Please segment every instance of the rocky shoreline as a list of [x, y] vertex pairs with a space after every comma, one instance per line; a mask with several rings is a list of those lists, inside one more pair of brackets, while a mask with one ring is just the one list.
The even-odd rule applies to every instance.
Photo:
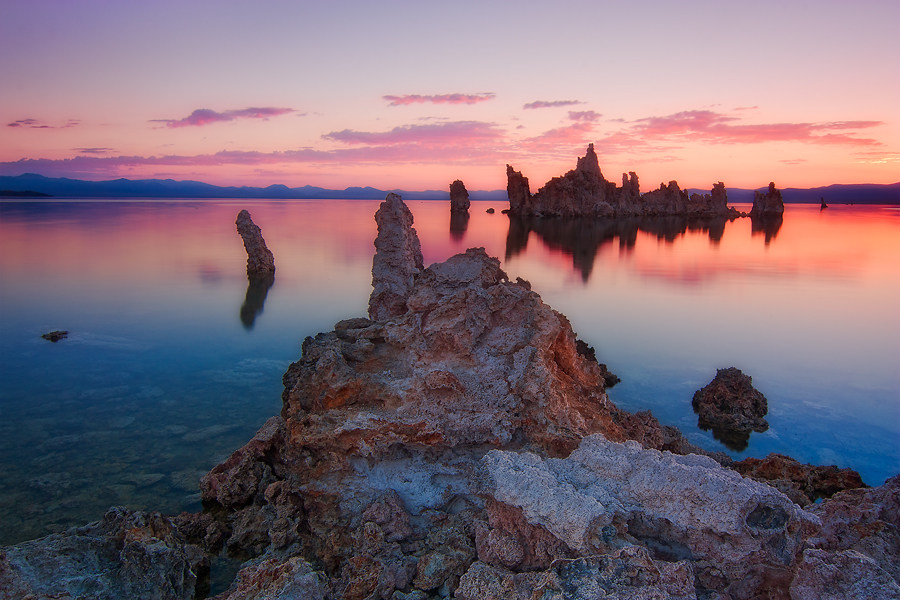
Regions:
[[900, 598], [900, 475], [873, 489], [843, 470], [806, 466], [778, 456], [738, 463], [690, 444], [677, 429], [661, 425], [649, 412], [632, 414], [615, 407], [605, 391], [616, 379], [576, 335], [566, 317], [547, 306], [525, 280], [510, 281], [496, 260], [477, 248], [425, 268], [411, 214], [398, 195], [390, 194], [377, 213], [378, 233], [368, 317], [350, 318], [303, 342], [302, 355], [284, 374], [283, 408], [250, 441], [202, 478], [203, 512], [173, 516], [113, 509], [99, 522], [0, 550], [0, 598], [202, 598], [211, 560], [221, 552], [246, 559], [235, 581], [216, 600], [302, 598], [361, 600], [651, 598]]

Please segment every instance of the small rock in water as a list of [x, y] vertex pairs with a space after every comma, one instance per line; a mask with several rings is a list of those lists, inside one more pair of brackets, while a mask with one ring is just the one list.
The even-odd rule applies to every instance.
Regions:
[[56, 330], [44, 334], [40, 337], [55, 343], [62, 339], [65, 339], [68, 335], [68, 331], [64, 330]]

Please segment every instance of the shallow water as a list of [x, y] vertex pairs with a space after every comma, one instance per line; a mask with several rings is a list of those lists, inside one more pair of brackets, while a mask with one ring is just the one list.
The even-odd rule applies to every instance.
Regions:
[[[280, 412], [281, 377], [305, 336], [329, 329], [340, 319], [365, 315], [370, 284], [377, 201], [106, 201], [0, 202], [0, 544], [12, 543], [96, 519], [112, 504], [174, 512], [199, 509], [198, 478], [246, 441], [267, 418]], [[804, 461], [857, 468], [867, 483], [878, 484], [900, 469], [900, 211], [890, 207], [788, 206], [783, 223], [754, 224], [748, 219], [708, 224], [672, 220], [621, 224], [614, 229], [582, 222], [509, 222], [498, 203], [474, 202], [467, 223], [451, 223], [445, 202], [410, 202], [427, 265], [476, 245], [501, 258], [510, 277], [527, 279], [546, 302], [569, 317], [575, 330], [623, 381], [609, 393], [614, 402], [629, 410], [651, 409], [662, 422], [679, 426], [693, 442], [740, 457], [782, 452]], [[730, 450], [697, 425], [690, 398], [722, 368], [734, 365], [746, 372], [769, 400], [769, 431], [752, 435], [745, 450]], [[248, 293], [244, 249], [233, 224], [239, 209], [248, 207], [276, 258], [275, 286]], [[54, 344], [39, 337], [50, 330], [69, 330], [68, 337]]]

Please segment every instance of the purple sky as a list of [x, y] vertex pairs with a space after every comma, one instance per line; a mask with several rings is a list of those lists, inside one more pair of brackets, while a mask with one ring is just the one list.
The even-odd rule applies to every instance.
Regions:
[[762, 187], [773, 179], [780, 187], [900, 182], [900, 1], [720, 2], [679, 1], [435, 2], [174, 1], [0, 0], [0, 174], [36, 173], [92, 179], [161, 177], [202, 180], [218, 184], [364, 186], [439, 190], [458, 177], [471, 189], [503, 189], [507, 162], [529, 176], [533, 188], [573, 167], [589, 142], [595, 143], [605, 176], [617, 181], [625, 171], [637, 171], [644, 191], [672, 178], [689, 187], [708, 187], [719, 179], [734, 187]]

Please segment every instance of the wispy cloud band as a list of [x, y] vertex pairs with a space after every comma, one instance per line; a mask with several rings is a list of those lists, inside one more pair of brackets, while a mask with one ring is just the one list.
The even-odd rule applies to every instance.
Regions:
[[474, 104], [486, 101], [491, 100], [495, 97], [495, 93], [478, 93], [474, 94], [454, 93], [449, 94], [431, 95], [408, 94], [406, 95], [386, 95], [381, 98], [389, 102], [389, 106], [401, 106], [419, 103], [448, 104]]
[[537, 101], [524, 104], [522, 109], [531, 109], [548, 108], [572, 106], [582, 104], [582, 101], [572, 100], [542, 101]]
[[155, 119], [150, 121], [161, 123], [170, 128], [176, 128], [208, 125], [214, 123], [232, 121], [238, 119], [266, 119], [273, 117], [296, 112], [294, 109], [288, 108], [264, 107], [251, 107], [249, 108], [219, 112], [209, 109], [196, 109], [187, 117], [180, 119]]

